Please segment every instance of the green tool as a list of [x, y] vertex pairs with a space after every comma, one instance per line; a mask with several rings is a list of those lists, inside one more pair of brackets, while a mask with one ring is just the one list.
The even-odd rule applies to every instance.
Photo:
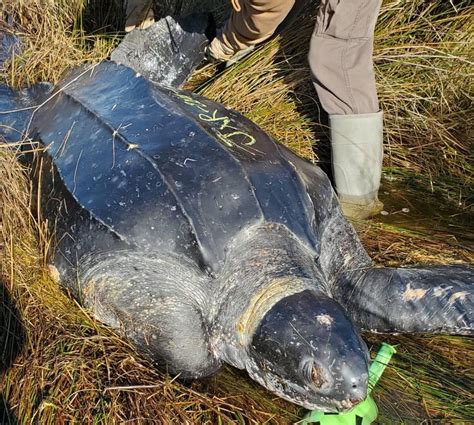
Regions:
[[312, 423], [317, 423], [320, 425], [368, 425], [375, 421], [379, 412], [373, 399], [370, 395], [372, 390], [382, 375], [392, 356], [396, 351], [395, 347], [387, 343], [383, 343], [369, 369], [369, 385], [367, 398], [356, 406], [351, 410], [345, 413], [324, 413], [315, 411], [309, 412], [299, 424], [306, 425]]

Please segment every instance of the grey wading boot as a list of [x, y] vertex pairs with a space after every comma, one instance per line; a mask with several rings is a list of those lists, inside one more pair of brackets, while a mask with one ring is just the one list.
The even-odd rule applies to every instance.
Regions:
[[379, 213], [384, 206], [378, 199], [378, 193], [381, 177], [383, 153], [383, 115], [381, 111], [376, 113], [348, 115], [330, 115], [330, 125], [332, 156], [332, 165], [336, 191], [339, 198], [343, 214], [349, 218], [364, 219]]

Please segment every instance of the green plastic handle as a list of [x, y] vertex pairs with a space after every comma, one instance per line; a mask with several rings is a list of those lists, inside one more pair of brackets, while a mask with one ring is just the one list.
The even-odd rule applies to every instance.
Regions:
[[[321, 425], [353, 425], [360, 424], [365, 425], [373, 423], [376, 419], [378, 415], [378, 410], [374, 400], [368, 395], [366, 399], [355, 407], [350, 411], [345, 413], [325, 413], [314, 411], [310, 412], [302, 421], [298, 422], [298, 425], [308, 425], [312, 423], [318, 423]], [[362, 422], [357, 420], [362, 417]]]
[[368, 393], [370, 394], [372, 390], [379, 380], [393, 355], [396, 351], [395, 347], [387, 343], [383, 343], [377, 354], [375, 358], [372, 362], [369, 369], [369, 384]]

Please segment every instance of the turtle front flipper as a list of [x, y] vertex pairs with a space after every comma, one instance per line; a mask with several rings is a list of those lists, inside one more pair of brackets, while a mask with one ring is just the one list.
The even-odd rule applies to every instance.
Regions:
[[153, 82], [168, 86], [179, 87], [185, 83], [196, 68], [205, 59], [205, 48], [215, 33], [215, 25], [211, 15], [197, 13], [185, 17], [173, 18], [168, 16], [159, 20], [146, 29], [130, 32], [111, 54], [111, 60], [131, 68]]
[[439, 266], [404, 268], [370, 268], [354, 272], [346, 272], [339, 282], [337, 298], [347, 309], [353, 320], [366, 330], [385, 333], [442, 333], [468, 335], [474, 335], [474, 267], [467, 265], [453, 265], [451, 266]]
[[182, 379], [195, 379], [214, 374], [222, 365], [212, 352], [208, 334], [209, 324], [205, 312], [209, 310], [207, 304], [211, 298], [207, 292], [205, 279], [192, 263], [184, 258], [171, 255], [166, 256], [155, 253], [124, 249], [101, 253], [95, 252], [79, 260], [77, 270], [77, 283], [83, 304], [91, 310], [96, 318], [133, 342], [140, 351], [172, 375], [178, 375]]

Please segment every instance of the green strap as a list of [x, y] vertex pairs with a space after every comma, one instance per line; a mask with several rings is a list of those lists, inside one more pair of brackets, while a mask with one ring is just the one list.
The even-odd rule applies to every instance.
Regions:
[[375, 358], [372, 362], [369, 369], [369, 387], [368, 391], [370, 395], [370, 393], [379, 380], [383, 373], [391, 358], [396, 351], [395, 347], [387, 343], [383, 343], [377, 354]]

